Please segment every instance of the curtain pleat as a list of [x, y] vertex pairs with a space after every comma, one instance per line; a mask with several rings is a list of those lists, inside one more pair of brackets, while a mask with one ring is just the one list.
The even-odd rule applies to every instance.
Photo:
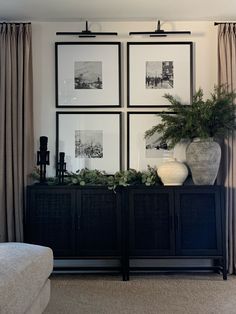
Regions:
[[0, 242], [13, 241], [23, 242], [23, 223], [25, 200], [25, 188], [28, 182], [29, 175], [32, 171], [33, 165], [33, 92], [32, 84], [33, 80], [32, 69], [32, 55], [31, 28], [31, 24], [23, 24], [17, 25], [13, 23], [4, 23], [0, 25]]
[[[5, 69], [6, 65], [5, 61], [6, 57], [6, 49], [0, 49], [0, 206], [0, 222], [1, 220], [0, 227], [0, 241], [3, 242], [7, 237], [7, 229], [6, 206], [6, 175], [5, 166], [6, 152], [5, 140], [6, 134], [6, 123], [5, 116], [6, 118], [5, 91], [5, 87], [6, 83], [5, 78]], [[2, 24], [4, 25], [0, 25], [0, 48], [6, 47], [6, 24]]]
[[[230, 132], [222, 145], [222, 157], [220, 179], [221, 177], [221, 183], [225, 185], [226, 189], [226, 209], [227, 219], [226, 223], [227, 239], [228, 269], [230, 274], [236, 274], [236, 198], [236, 177], [235, 173], [236, 153], [236, 141], [235, 132]], [[220, 24], [218, 30], [218, 81], [219, 85], [225, 85], [229, 91], [236, 91], [236, 29], [234, 23], [228, 23], [224, 24]]]

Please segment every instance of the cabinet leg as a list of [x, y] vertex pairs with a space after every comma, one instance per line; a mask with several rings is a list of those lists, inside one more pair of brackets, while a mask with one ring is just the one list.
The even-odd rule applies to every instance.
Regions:
[[122, 273], [123, 277], [123, 281], [129, 281], [129, 262], [128, 258], [125, 258], [124, 262], [123, 263]]
[[222, 264], [223, 268], [222, 272], [223, 276], [223, 280], [227, 280], [227, 271], [226, 258], [224, 258], [223, 261], [223, 266]]
[[129, 261], [126, 262], [125, 276], [125, 281], [129, 281]]
[[127, 274], [123, 276], [123, 281], [129, 281], [129, 275]]
[[126, 273], [124, 277], [123, 276], [123, 281], [129, 281], [129, 271], [126, 271]]
[[122, 277], [123, 281], [128, 281], [129, 279], [129, 261], [127, 257], [125, 256], [123, 256], [121, 260]]
[[227, 270], [225, 266], [223, 266], [222, 275], [223, 273], [223, 280], [227, 280]]
[[128, 275], [125, 267], [122, 272], [122, 277], [124, 282], [125, 281], [129, 280], [128, 277]]
[[126, 281], [129, 281], [129, 260], [127, 260], [126, 267]]

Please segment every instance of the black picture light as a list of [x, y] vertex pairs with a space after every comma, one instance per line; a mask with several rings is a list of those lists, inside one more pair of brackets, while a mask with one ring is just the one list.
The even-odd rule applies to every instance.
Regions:
[[86, 28], [80, 32], [57, 32], [56, 35], [66, 35], [77, 36], [81, 38], [93, 38], [97, 36], [116, 36], [119, 34], [116, 32], [93, 32], [89, 30], [88, 25], [88, 21], [86, 21]]
[[165, 31], [162, 29], [161, 28], [160, 20], [158, 20], [157, 25], [157, 29], [153, 31], [149, 32], [145, 31], [146, 32], [129, 32], [129, 35], [149, 35], [151, 37], [165, 37], [172, 34], [191, 34], [191, 32], [189, 31]]

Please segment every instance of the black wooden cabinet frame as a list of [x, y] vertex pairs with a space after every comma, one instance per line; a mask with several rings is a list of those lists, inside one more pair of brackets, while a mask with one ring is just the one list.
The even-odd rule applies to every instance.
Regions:
[[[187, 270], [213, 270], [222, 272], [223, 278], [227, 280], [225, 221], [224, 188], [220, 186], [174, 186], [170, 187], [158, 186], [153, 187], [135, 186], [120, 188], [113, 192], [104, 187], [50, 186], [35, 185], [27, 187], [27, 208], [25, 218], [25, 238], [26, 242], [52, 247], [56, 259], [120, 259], [120, 266], [113, 269], [121, 272], [124, 280], [129, 280], [130, 274], [134, 271]], [[212, 259], [215, 263], [210, 267], [130, 267], [130, 261], [139, 259]], [[94, 266], [81, 269], [93, 270]]]
[[[163, 271], [196, 270], [211, 270], [222, 273], [223, 279], [227, 280], [226, 249], [226, 231], [225, 224], [226, 220], [224, 196], [224, 187], [220, 186], [179, 186], [165, 187], [143, 187], [128, 187], [126, 190], [126, 218], [129, 222], [126, 226], [126, 233], [130, 239], [126, 244], [126, 255], [125, 260], [126, 262], [124, 279], [129, 281], [130, 272], [144, 271]], [[133, 250], [134, 242], [134, 228], [133, 224], [134, 218], [134, 202], [133, 197], [140, 194], [151, 195], [165, 194], [168, 193], [170, 202], [169, 216], [170, 250], [165, 252], [150, 250]], [[196, 249], [184, 249], [181, 244], [182, 226], [183, 224], [181, 214], [181, 208], [180, 199], [182, 195], [185, 196], [189, 196], [191, 201], [192, 195], [196, 195], [203, 207], [204, 205], [204, 196], [211, 198], [213, 206], [211, 206], [213, 219], [211, 227], [215, 234], [214, 248]], [[130, 267], [130, 260], [136, 260], [138, 259], [212, 259], [214, 265], [207, 267], [168, 267]], [[193, 242], [197, 243], [199, 242], [197, 237], [194, 237]], [[201, 225], [197, 232], [201, 232]], [[198, 207], [196, 209], [197, 213], [200, 208]], [[204, 213], [204, 209], [201, 211]]]
[[[27, 209], [25, 215], [25, 241], [29, 243], [48, 246], [53, 249], [55, 260], [77, 259], [86, 260], [92, 259], [97, 260], [105, 260], [120, 259], [120, 267], [109, 267], [109, 270], [124, 272], [122, 268], [124, 264], [123, 258], [124, 254], [122, 250], [124, 246], [123, 241], [122, 221], [124, 216], [123, 210], [121, 205], [122, 201], [122, 194], [117, 189], [116, 193], [107, 189], [107, 187], [95, 187], [83, 188], [72, 186], [49, 186], [37, 184], [27, 187]], [[68, 270], [81, 270], [92, 271], [98, 268], [93, 266], [69, 267]], [[106, 217], [102, 216], [104, 210], [111, 213], [110, 217], [113, 221], [107, 221]], [[66, 270], [66, 267], [57, 266], [53, 268], [55, 271]], [[55, 225], [50, 221], [51, 215], [55, 215]], [[64, 230], [65, 221], [67, 221], [67, 230]], [[82, 246], [86, 240], [88, 245], [87, 247]], [[103, 267], [99, 267], [99, 270], [107, 270]], [[100, 223], [100, 230], [95, 226]], [[60, 224], [56, 224], [58, 219], [60, 219]], [[67, 199], [63, 205], [63, 198]], [[107, 230], [106, 226], [111, 229]]]

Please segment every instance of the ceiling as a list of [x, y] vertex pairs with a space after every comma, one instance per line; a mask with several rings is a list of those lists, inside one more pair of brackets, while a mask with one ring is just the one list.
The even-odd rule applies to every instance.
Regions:
[[144, 0], [54, 0], [0, 0], [0, 20], [7, 21], [27, 21], [72, 21], [97, 20], [101, 21], [144, 20], [155, 20], [159, 19], [163, 21], [224, 21], [236, 21], [236, 0]]

